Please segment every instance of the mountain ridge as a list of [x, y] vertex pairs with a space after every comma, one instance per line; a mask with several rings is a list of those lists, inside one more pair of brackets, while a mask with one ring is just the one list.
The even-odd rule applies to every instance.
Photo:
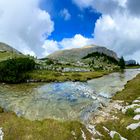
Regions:
[[9, 45], [5, 43], [0, 42], [0, 52], [6, 52], [4, 51], [10, 52], [14, 52], [16, 53], [23, 54]]
[[120, 60], [119, 59], [117, 55], [114, 51], [110, 50], [105, 47], [93, 45], [87, 45], [89, 46], [85, 46], [81, 48], [76, 48], [64, 50], [57, 51], [47, 56], [47, 58], [61, 61], [77, 61], [83, 58], [89, 54], [94, 52], [103, 53], [108, 56], [115, 58], [116, 60]]
[[0, 42], [0, 61], [3, 61], [9, 59], [9, 58], [18, 57], [25, 56], [23, 54], [9, 45], [5, 43]]

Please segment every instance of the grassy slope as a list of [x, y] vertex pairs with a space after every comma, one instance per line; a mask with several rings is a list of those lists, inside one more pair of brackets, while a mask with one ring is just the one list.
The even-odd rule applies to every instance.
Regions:
[[35, 70], [33, 71], [27, 74], [29, 74], [31, 78], [31, 79], [40, 80], [42, 80], [46, 82], [52, 82], [57, 81], [61, 82], [66, 81], [87, 81], [87, 80], [103, 76], [104, 75], [110, 73], [108, 72], [101, 71], [97, 72], [69, 72], [61, 73], [63, 72], [58, 72], [43, 70]]
[[115, 100], [122, 100], [126, 102], [130, 103], [137, 98], [140, 97], [140, 73], [138, 76], [131, 81], [129, 81], [125, 87], [126, 88], [122, 91], [116, 94], [113, 98]]
[[10, 58], [16, 57], [20, 57], [24, 55], [20, 54], [18, 54], [10, 52], [0, 52], [0, 61], [6, 60]]
[[4, 140], [17, 140], [15, 139], [24, 140], [74, 140], [74, 137], [71, 132], [75, 132], [75, 134], [76, 140], [83, 140], [82, 135], [81, 129], [84, 131], [87, 137], [87, 140], [89, 140], [91, 136], [90, 137], [90, 133], [86, 130], [85, 126], [80, 123], [75, 121], [71, 122], [62, 122], [54, 120], [35, 121], [30, 121], [22, 118], [18, 118], [14, 113], [7, 112], [9, 113], [1, 112], [0, 115], [0, 127], [2, 127], [4, 132]]
[[126, 69], [136, 69], [140, 68], [140, 66], [126, 66]]
[[[116, 131], [121, 134], [121, 135], [129, 140], [139, 140], [140, 138], [140, 127], [135, 130], [127, 130], [126, 128], [129, 124], [140, 122], [133, 120], [134, 113], [129, 114], [131, 113], [124, 114], [120, 111], [116, 112], [118, 113], [114, 113], [112, 114], [116, 116], [120, 119], [116, 120], [112, 120], [114, 121], [108, 119], [108, 121], [101, 123], [96, 126], [96, 129], [104, 135], [104, 137], [99, 138], [102, 140], [111, 140], [110, 136], [107, 133], [103, 128], [103, 126], [104, 126], [110, 130], [112, 130]], [[138, 99], [136, 98], [140, 97], [140, 75], [138, 75], [138, 76], [128, 83], [123, 91], [120, 92], [113, 97], [114, 100], [122, 100], [131, 104], [133, 100]], [[117, 138], [116, 140], [118, 140]]]

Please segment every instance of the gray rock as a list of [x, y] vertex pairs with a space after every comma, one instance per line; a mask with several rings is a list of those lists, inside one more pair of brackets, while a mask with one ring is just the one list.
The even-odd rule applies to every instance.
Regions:
[[135, 130], [136, 129], [139, 127], [140, 127], [140, 121], [139, 123], [135, 123], [131, 124], [128, 126], [127, 125], [127, 129]]

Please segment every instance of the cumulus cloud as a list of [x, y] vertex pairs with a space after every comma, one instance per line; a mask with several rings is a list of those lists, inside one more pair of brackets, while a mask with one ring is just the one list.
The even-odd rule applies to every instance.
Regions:
[[59, 42], [52, 40], [46, 40], [43, 46], [44, 50], [45, 48], [44, 56], [49, 55], [49, 54], [54, 52], [58, 50], [69, 49], [75, 48], [79, 48], [84, 46], [94, 44], [93, 39], [89, 38], [87, 38], [79, 34], [77, 34], [72, 38], [64, 38], [63, 40]]
[[64, 9], [60, 11], [60, 16], [64, 18], [64, 20], [70, 20], [71, 19], [71, 15], [68, 10], [69, 9], [64, 8]]
[[108, 14], [106, 13], [112, 14], [119, 10], [122, 11], [123, 11], [123, 7], [125, 7], [126, 0], [73, 0], [73, 1], [76, 5], [82, 9], [85, 8], [91, 8], [97, 12], [103, 13]]
[[[127, 16], [123, 16], [123, 20], [120, 20], [120, 15], [116, 16], [112, 18], [111, 16], [107, 15], [103, 15], [96, 23], [96, 27], [94, 32], [94, 36], [95, 36], [94, 40], [97, 44], [101, 44], [106, 46], [111, 49], [112, 49], [117, 52], [118, 52], [119, 55], [124, 55], [124, 56], [133, 54], [134, 53], [138, 50], [140, 50], [140, 45], [139, 47], [140, 40], [139, 42], [140, 30], [140, 19], [136, 18], [132, 20], [132, 18]], [[137, 27], [136, 29], [134, 26], [134, 25]]]
[[75, 48], [84, 47], [82, 46], [93, 44], [93, 40], [89, 38], [87, 38], [79, 34], [77, 34], [72, 38], [65, 38], [60, 42], [59, 43], [63, 48], [64, 49], [68, 49]]
[[44, 50], [43, 56], [45, 57], [50, 54], [54, 52], [59, 50], [59, 43], [57, 41], [51, 40], [46, 40], [43, 45], [42, 48], [44, 48], [45, 52]]
[[34, 55], [36, 55], [35, 54], [39, 56], [42, 54], [43, 50], [41, 47], [45, 40], [44, 35], [45, 33], [45, 37], [50, 35], [51, 33], [54, 29], [54, 24], [51, 19], [50, 14], [45, 11], [44, 11], [39, 8], [40, 0], [11, 0], [13, 1], [5, 0], [0, 0], [0, 41], [8, 44], [19, 50], [24, 53], [28, 53]]
[[[139, 19], [140, 12], [140, 8], [139, 10], [140, 5], [140, 1], [138, 0], [86, 0], [85, 1], [81, 0], [72, 0], [81, 8], [91, 8], [97, 12], [101, 13], [103, 15], [97, 20], [93, 36], [94, 34], [94, 38], [95, 43], [99, 45], [103, 45], [115, 51], [119, 54], [119, 56], [123, 55], [127, 59], [137, 59], [140, 63], [140, 55], [139, 57], [140, 48], [139, 43], [140, 45], [139, 35], [140, 37], [140, 17]], [[87, 1], [87, 4], [83, 4], [86, 3], [86, 1]]]

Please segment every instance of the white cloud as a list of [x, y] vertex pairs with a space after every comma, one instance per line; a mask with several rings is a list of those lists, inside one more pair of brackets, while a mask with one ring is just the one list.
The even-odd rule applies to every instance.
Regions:
[[[107, 46], [109, 49], [113, 49], [115, 51], [121, 56], [122, 55], [126, 57], [124, 58], [131, 59], [137, 59], [140, 63], [140, 58], [139, 54], [140, 50], [140, 45], [139, 47], [140, 41], [139, 37], [140, 35], [140, 17], [139, 19], [140, 14], [139, 5], [140, 1], [138, 0], [97, 0], [84, 0], [86, 1], [80, 0], [72, 0], [81, 8], [86, 8], [90, 7], [103, 15], [97, 20], [93, 36], [94, 34], [94, 40], [96, 44], [101, 45]], [[87, 4], [83, 4], [86, 3], [87, 1]]]
[[59, 50], [59, 43], [57, 41], [51, 40], [46, 40], [43, 45], [42, 48], [46, 49], [45, 50], [43, 54], [44, 58], [45, 57], [50, 54], [54, 52]]
[[79, 34], [77, 34], [72, 38], [65, 38], [60, 42], [59, 43], [63, 48], [64, 49], [68, 49], [75, 48], [84, 47], [82, 46], [93, 44], [93, 40], [89, 38], [86, 38]]
[[70, 20], [71, 19], [71, 15], [68, 10], [69, 9], [64, 8], [64, 9], [60, 11], [60, 16], [64, 18], [64, 20]]
[[[126, 16], [123, 16], [123, 20], [120, 20], [120, 16], [119, 15], [112, 18], [112, 17], [104, 15], [104, 16], [97, 21], [95, 30], [94, 35], [95, 36], [94, 40], [96, 43], [104, 45], [113, 50], [119, 53], [119, 55], [123, 55], [126, 56], [134, 53], [140, 49], [139, 43], [140, 43], [139, 39], [140, 33], [140, 19], [136, 18], [134, 19], [130, 17]], [[136, 26], [138, 28], [135, 28]], [[135, 27], [134, 26], [135, 24]]]
[[84, 8], [92, 6], [92, 3], [95, 1], [93, 0], [74, 0], [72, 1], [82, 9], [83, 8]]
[[73, 1], [78, 7], [82, 9], [85, 8], [91, 8], [98, 12], [103, 13], [107, 13], [105, 14], [109, 13], [112, 14], [118, 10], [119, 8], [119, 10], [123, 10], [123, 7], [125, 7], [126, 0], [73, 0]]
[[44, 52], [44, 56], [49, 55], [49, 54], [54, 52], [58, 50], [69, 49], [75, 48], [79, 48], [84, 46], [94, 44], [93, 39], [84, 37], [82, 35], [78, 34], [77, 34], [72, 38], [65, 38], [61, 41], [59, 42], [52, 40], [46, 40], [43, 46], [43, 47], [46, 51]]
[[51, 18], [49, 14], [45, 11], [44, 11], [39, 8], [40, 0], [11, 0], [13, 1], [5, 0], [0, 0], [0, 41], [8, 44], [21, 51], [25, 53], [28, 53], [40, 56], [43, 51], [43, 48], [41, 48], [42, 44], [43, 44], [45, 39], [44, 39], [43, 35], [49, 36], [53, 30], [54, 28], [54, 24], [51, 20]]

